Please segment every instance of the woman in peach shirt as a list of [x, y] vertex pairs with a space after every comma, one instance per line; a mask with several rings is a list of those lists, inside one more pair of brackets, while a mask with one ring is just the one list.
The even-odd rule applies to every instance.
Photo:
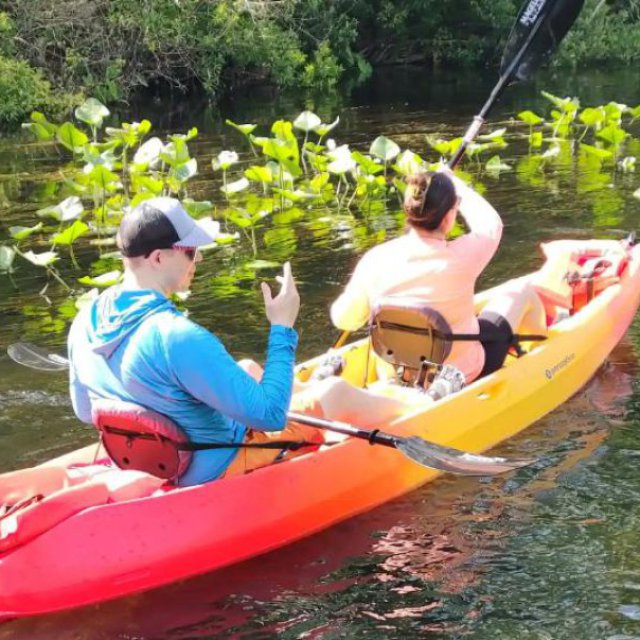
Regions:
[[[382, 297], [397, 296], [416, 298], [442, 314], [454, 334], [478, 334], [479, 341], [454, 341], [446, 362], [460, 369], [468, 383], [480, 376], [493, 372], [502, 366], [515, 332], [521, 330], [538, 333], [547, 331], [543, 306], [533, 289], [527, 283], [517, 283], [501, 288], [501, 294], [488, 302], [478, 318], [475, 314], [473, 298], [476, 280], [496, 252], [501, 238], [503, 226], [497, 211], [481, 196], [450, 172], [415, 174], [409, 177], [404, 202], [408, 231], [403, 235], [373, 248], [361, 258], [344, 292], [331, 307], [332, 322], [340, 329], [354, 331], [368, 322], [373, 304]], [[455, 223], [458, 211], [463, 217], [470, 231], [450, 242], [447, 238]]]

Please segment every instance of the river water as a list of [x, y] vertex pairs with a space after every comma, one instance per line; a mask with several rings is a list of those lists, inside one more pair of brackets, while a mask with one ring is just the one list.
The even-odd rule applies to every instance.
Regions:
[[[637, 554], [640, 492], [640, 393], [637, 360], [640, 338], [638, 320], [589, 385], [561, 407], [500, 448], [501, 454], [538, 457], [537, 464], [507, 477], [480, 480], [445, 477], [409, 495], [299, 543], [235, 567], [111, 603], [0, 626], [0, 640], [54, 638], [182, 639], [193, 638], [344, 638], [607, 639], [640, 638], [640, 561]], [[192, 317], [217, 333], [233, 354], [261, 359], [267, 331], [258, 284], [261, 277], [271, 280], [277, 271], [269, 264], [291, 259], [302, 297], [300, 360], [325, 349], [336, 336], [326, 313], [360, 254], [374, 243], [402, 232], [397, 209], [366, 216], [329, 212], [271, 219], [258, 233], [256, 257], [246, 245], [235, 251], [212, 254], [201, 266], [188, 306]], [[389, 71], [374, 78], [368, 85], [339, 96], [286, 96], [264, 90], [237, 98], [217, 111], [200, 102], [177, 99], [139, 104], [123, 114], [123, 119], [148, 117], [161, 130], [184, 131], [196, 124], [201, 132], [190, 148], [203, 167], [223, 148], [242, 149], [242, 142], [223, 122], [224, 118], [266, 126], [279, 117], [291, 118], [310, 107], [328, 122], [341, 115], [335, 138], [364, 150], [381, 133], [418, 152], [425, 152], [425, 133], [460, 134], [492, 88], [488, 74], [426, 75], [418, 69]], [[563, 237], [621, 237], [640, 222], [640, 202], [631, 195], [640, 182], [636, 175], [617, 175], [612, 182], [595, 187], [577, 172], [561, 172], [546, 181], [530, 181], [513, 172], [484, 181], [489, 199], [502, 214], [506, 227], [501, 249], [479, 283], [485, 287], [539, 265], [538, 242]], [[71, 415], [64, 375], [32, 372], [0, 356], [0, 472], [33, 464], [94, 439]], [[62, 350], [69, 315], [60, 286], [48, 282], [42, 271], [22, 262], [12, 280], [0, 276], [0, 347], [24, 339]], [[0, 242], [12, 224], [33, 224], [33, 211], [56, 200], [50, 186], [61, 163], [56, 150], [9, 137], [0, 141]], [[547, 110], [539, 90], [580, 97], [584, 106], [616, 101], [635, 106], [640, 99], [636, 72], [624, 70], [567, 74], [547, 71], [529, 85], [510, 88], [492, 115], [493, 122], [502, 122], [522, 109]], [[193, 187], [195, 197], [219, 201], [219, 183], [205, 170]], [[63, 265], [61, 274], [72, 283], [99, 258], [94, 250], [79, 251], [80, 272]], [[514, 166], [527, 150], [516, 145], [500, 154]]]

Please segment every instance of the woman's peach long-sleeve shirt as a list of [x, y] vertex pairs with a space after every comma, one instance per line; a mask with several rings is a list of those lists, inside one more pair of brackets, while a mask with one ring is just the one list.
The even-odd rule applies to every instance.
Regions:
[[[431, 238], [412, 228], [405, 235], [372, 248], [360, 259], [345, 290], [331, 307], [331, 318], [335, 326], [343, 330], [355, 331], [369, 321], [372, 306], [378, 299], [388, 296], [403, 296], [420, 299], [443, 315], [450, 325], [452, 333], [478, 333], [478, 322], [474, 312], [474, 292], [476, 280], [496, 252], [501, 237], [503, 225], [499, 214], [487, 201], [458, 178], [454, 177], [457, 193], [461, 197], [460, 212], [468, 225], [469, 233], [450, 241]], [[453, 347], [447, 362], [459, 368], [464, 374], [467, 381], [475, 379], [482, 370], [484, 363], [484, 351], [480, 342], [453, 342]]]

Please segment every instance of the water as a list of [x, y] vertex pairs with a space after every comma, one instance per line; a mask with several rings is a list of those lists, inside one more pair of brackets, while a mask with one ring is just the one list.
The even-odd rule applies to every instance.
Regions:
[[[640, 407], [636, 353], [640, 345], [640, 322], [636, 324], [586, 389], [499, 450], [505, 455], [538, 457], [537, 464], [504, 478], [482, 480], [446, 477], [418, 491], [304, 541], [236, 567], [100, 606], [0, 626], [0, 640], [19, 638], [181, 639], [194, 638], [423, 638], [640, 639], [640, 563], [637, 559], [640, 441], [637, 429]], [[389, 72], [348, 96], [322, 98], [254, 94], [223, 106], [223, 114], [237, 122], [269, 123], [276, 117], [293, 117], [304, 107], [314, 108], [326, 122], [340, 114], [337, 140], [365, 148], [380, 133], [420, 152], [424, 150], [424, 134], [461, 132], [491, 89], [487, 74], [429, 76], [417, 69]], [[640, 203], [630, 195], [638, 186], [638, 177], [617, 177], [614, 188], [590, 189], [589, 177], [560, 172], [553, 185], [525, 184], [513, 172], [496, 181], [485, 179], [489, 198], [505, 218], [505, 241], [480, 283], [485, 287], [539, 264], [538, 242], [559, 237], [620, 236], [639, 225]], [[336, 336], [326, 314], [362, 250], [401, 231], [394, 211], [365, 218], [307, 213], [295, 221], [274, 218], [258, 236], [259, 259], [278, 262], [291, 258], [302, 296], [300, 360], [325, 349]], [[64, 375], [37, 373], [20, 367], [0, 357], [0, 472], [32, 464], [92, 440], [93, 434], [71, 417]], [[235, 355], [261, 359], [267, 334], [258, 283], [261, 276], [271, 281], [277, 271], [255, 265], [247, 247], [239, 252], [212, 254], [201, 267], [189, 306], [192, 317], [217, 333]], [[67, 320], [60, 288], [48, 283], [39, 270], [21, 264], [13, 283], [0, 278], [0, 346], [22, 339], [62, 349]], [[33, 211], [52, 198], [42, 174], [59, 166], [56, 152], [6, 139], [0, 143], [0, 238], [12, 224], [31, 224]], [[585, 105], [615, 100], [632, 105], [640, 103], [635, 73], [603, 71], [576, 75], [545, 73], [535, 84], [511, 88], [493, 114], [494, 123], [526, 107], [541, 111], [546, 104], [537, 91], [579, 95]], [[136, 106], [131, 112], [166, 129], [185, 130], [195, 123], [202, 132], [192, 150], [203, 166], [222, 148], [242, 148], [242, 143], [205, 104], [176, 102]], [[216, 199], [218, 183], [207, 172], [196, 182], [194, 197]], [[82, 274], [64, 266], [62, 273], [69, 281], [86, 273], [98, 254], [89, 250], [80, 253]], [[509, 147], [501, 156], [515, 165], [523, 150]]]

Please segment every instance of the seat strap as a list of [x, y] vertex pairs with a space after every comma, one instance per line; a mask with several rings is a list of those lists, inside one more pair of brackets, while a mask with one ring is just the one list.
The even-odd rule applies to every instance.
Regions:
[[[431, 336], [444, 340], [453, 341], [480, 341], [480, 334], [466, 334], [444, 333], [436, 329], [416, 327], [411, 327], [396, 323], [385, 321], [380, 322], [380, 328], [398, 330], [418, 335]], [[546, 340], [547, 336], [535, 334], [513, 334], [513, 343], [524, 341], [539, 341]], [[484, 338], [483, 342], [502, 342], [499, 338], [490, 338]]]
[[248, 448], [296, 450], [306, 446], [317, 446], [318, 443], [314, 443], [303, 441], [293, 441], [283, 440], [261, 443], [222, 443], [216, 442], [206, 443], [188, 442], [180, 443], [158, 434], [138, 432], [115, 427], [105, 426], [102, 430], [115, 435], [119, 435], [133, 439], [170, 441], [179, 451], [194, 451], [220, 449], [233, 449]]

